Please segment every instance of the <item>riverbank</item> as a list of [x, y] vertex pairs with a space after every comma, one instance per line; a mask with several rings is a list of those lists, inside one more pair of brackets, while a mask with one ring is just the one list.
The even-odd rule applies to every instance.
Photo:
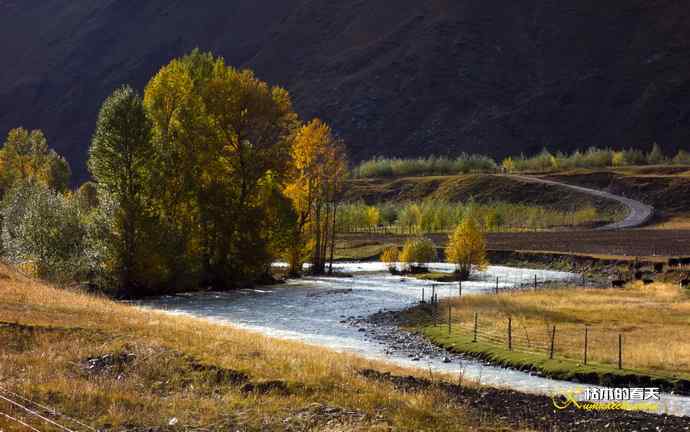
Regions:
[[[575, 430], [609, 431], [635, 425], [637, 430], [674, 431], [688, 423], [686, 418], [637, 412], [594, 413], [572, 409], [555, 411], [549, 397], [479, 386], [461, 376], [452, 377], [423, 368], [404, 369], [385, 363], [261, 335], [204, 320], [143, 309], [76, 292], [61, 290], [25, 278], [0, 266], [0, 321], [2, 397], [20, 402], [42, 416], [75, 430], [84, 430], [84, 424], [102, 431], [251, 430], [310, 430], [337, 431], [394, 430], [485, 431], [522, 430]], [[47, 424], [3, 399], [2, 411], [42, 429]], [[20, 425], [0, 420], [5, 431], [22, 430]], [[346, 296], [351, 294], [315, 291], [318, 296]]]
[[[449, 401], [443, 393], [429, 389], [412, 392], [396, 389], [392, 383], [375, 382], [360, 375], [359, 370], [371, 369], [403, 375], [416, 373], [390, 365], [299, 343], [276, 339], [199, 319], [147, 310], [82, 293], [59, 289], [26, 278], [0, 265], [0, 379], [1, 411], [40, 430], [52, 430], [48, 423], [5, 399], [13, 400], [48, 419], [73, 430], [84, 430], [86, 425], [102, 431], [252, 430], [465, 430], [483, 427], [489, 431], [506, 429], [511, 421], [489, 417], [456, 401]], [[24, 426], [2, 417], [0, 427], [6, 431], [25, 430]]]
[[527, 371], [555, 379], [610, 386], [654, 386], [678, 394], [690, 395], [690, 366], [687, 355], [690, 347], [684, 337], [687, 330], [687, 315], [690, 304], [687, 293], [676, 285], [666, 284], [644, 285], [638, 282], [623, 289], [560, 289], [503, 293], [499, 295], [470, 296], [444, 301], [437, 308], [425, 305], [409, 309], [396, 317], [400, 326], [417, 331], [439, 347], [496, 365]]

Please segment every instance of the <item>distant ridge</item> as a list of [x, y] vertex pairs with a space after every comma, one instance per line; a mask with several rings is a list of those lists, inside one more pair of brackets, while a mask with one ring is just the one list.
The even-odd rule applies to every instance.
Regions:
[[100, 102], [115, 88], [126, 81], [140, 88], [162, 64], [197, 47], [225, 56], [229, 63], [254, 69], [261, 78], [290, 89], [298, 111], [306, 117], [319, 116], [332, 123], [336, 131], [347, 140], [352, 158], [357, 160], [379, 154], [409, 156], [434, 154], [481, 153], [500, 158], [508, 154], [533, 153], [546, 146], [553, 150], [569, 150], [591, 146], [649, 148], [656, 140], [668, 153], [690, 145], [690, 10], [682, 1], [612, 0], [604, 3], [579, 0], [568, 2], [485, 0], [398, 0], [394, 2], [383, 0], [208, 0], [201, 2], [150, 0], [24, 0], [20, 1], [0, 0], [0, 136], [15, 126], [44, 129], [52, 145], [69, 158], [79, 178], [86, 178], [84, 160]]

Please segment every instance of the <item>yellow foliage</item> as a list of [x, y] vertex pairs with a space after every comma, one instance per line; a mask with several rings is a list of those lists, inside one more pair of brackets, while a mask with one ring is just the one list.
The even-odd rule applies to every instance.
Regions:
[[380, 222], [380, 210], [376, 207], [368, 207], [367, 210], [367, 222], [369, 226], [375, 226], [379, 224]]
[[486, 241], [483, 234], [472, 217], [467, 217], [455, 230], [449, 237], [449, 241], [446, 250], [446, 257], [448, 262], [455, 264], [458, 271], [466, 277], [468, 277], [474, 265], [481, 270], [485, 268], [487, 264], [486, 253]]
[[424, 265], [436, 260], [437, 256], [434, 243], [430, 239], [424, 238], [415, 239], [407, 240], [400, 255], [400, 261], [412, 265]]
[[512, 157], [508, 157], [503, 160], [501, 165], [505, 172], [506, 172], [510, 173], [514, 171], [515, 167], [514, 161], [513, 161]]
[[[329, 212], [325, 207], [333, 204], [343, 187], [347, 172], [347, 163], [343, 144], [333, 136], [331, 128], [319, 119], [315, 119], [298, 130], [291, 149], [293, 174], [292, 181], [285, 187], [285, 195], [291, 200], [298, 217], [298, 222], [292, 249], [288, 254], [292, 272], [298, 272], [301, 266], [305, 252], [314, 251], [314, 266], [322, 265], [324, 245], [327, 241]], [[306, 247], [311, 243], [313, 247]]]
[[398, 262], [399, 258], [399, 251], [397, 247], [393, 246], [389, 246], [384, 249], [381, 256], [381, 261], [389, 267], [393, 267]]

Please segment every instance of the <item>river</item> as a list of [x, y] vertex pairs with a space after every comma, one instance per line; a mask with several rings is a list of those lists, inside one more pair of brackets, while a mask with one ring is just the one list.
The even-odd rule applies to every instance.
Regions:
[[[402, 366], [453, 374], [462, 374], [464, 379], [478, 381], [482, 384], [505, 387], [524, 392], [540, 393], [549, 395], [582, 388], [583, 385], [540, 377], [524, 372], [488, 365], [482, 362], [457, 356], [448, 356], [452, 362], [444, 363], [444, 356], [437, 352], [415, 357], [403, 350], [391, 350], [391, 344], [373, 337], [362, 328], [352, 325], [352, 320], [362, 319], [381, 311], [394, 311], [403, 309], [419, 302], [424, 294], [428, 300], [432, 282], [390, 275], [380, 263], [339, 263], [335, 266], [339, 272], [349, 273], [354, 277], [309, 277], [279, 285], [248, 290], [218, 293], [197, 293], [168, 296], [147, 300], [141, 305], [175, 314], [186, 314], [236, 326], [275, 337], [296, 340], [378, 360], [384, 360]], [[485, 271], [473, 276], [473, 280], [463, 283], [463, 295], [474, 295], [494, 290], [498, 281], [499, 288], [511, 288], [521, 285], [532, 284], [536, 276], [538, 282], [564, 282], [578, 278], [574, 273], [495, 266], [491, 266]], [[690, 398], [662, 393], [660, 408], [664, 413], [690, 416]], [[433, 283], [440, 298], [458, 295], [458, 284]], [[431, 270], [449, 272], [453, 269], [445, 264], [432, 264]]]

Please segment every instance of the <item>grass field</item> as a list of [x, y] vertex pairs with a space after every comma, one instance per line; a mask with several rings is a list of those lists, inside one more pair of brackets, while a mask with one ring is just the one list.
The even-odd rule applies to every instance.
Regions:
[[[143, 310], [89, 295], [57, 289], [28, 279], [1, 265], [0, 273], [0, 396], [15, 394], [54, 409], [95, 428], [105, 430], [195, 430], [199, 431], [256, 430], [445, 430], [504, 430], [491, 419], [469, 411], [435, 390], [401, 391], [391, 384], [367, 380], [357, 371], [366, 368], [410, 374], [411, 372], [314, 347], [269, 338], [244, 331], [199, 320]], [[57, 430], [0, 399], [0, 430], [9, 431], [28, 429], [2, 415], [7, 414], [45, 431]], [[58, 422], [73, 425], [67, 417], [56, 416]]]
[[[672, 381], [678, 378], [690, 379], [690, 343], [686, 336], [690, 326], [690, 295], [676, 285], [666, 284], [643, 285], [639, 282], [624, 289], [563, 289], [507, 293], [498, 295], [468, 296], [450, 301], [451, 311], [451, 333], [448, 332], [448, 302], [441, 303], [439, 310], [438, 325], [431, 324], [429, 316], [420, 315], [424, 333], [442, 345], [479, 355], [497, 362], [519, 367], [533, 366], [550, 375], [566, 379], [588, 374], [601, 375], [647, 375]], [[550, 360], [551, 337], [554, 325], [556, 329], [554, 344], [555, 360]], [[622, 335], [622, 370], [618, 370], [619, 335]], [[588, 366], [584, 366], [585, 327], [587, 328]], [[478, 341], [473, 343], [475, 312], [478, 318]], [[510, 318], [512, 350], [508, 346], [508, 319]]]
[[625, 210], [619, 204], [570, 189], [555, 186], [523, 181], [499, 175], [469, 174], [453, 176], [409, 177], [393, 179], [353, 179], [348, 184], [345, 199], [349, 201], [361, 200], [369, 204], [391, 201], [396, 202], [418, 202], [428, 199], [438, 199], [453, 202], [465, 202], [472, 199], [479, 203], [493, 203], [498, 202], [515, 203], [532, 206], [540, 206], [568, 212], [582, 208], [593, 207], [603, 213], [616, 214]]

